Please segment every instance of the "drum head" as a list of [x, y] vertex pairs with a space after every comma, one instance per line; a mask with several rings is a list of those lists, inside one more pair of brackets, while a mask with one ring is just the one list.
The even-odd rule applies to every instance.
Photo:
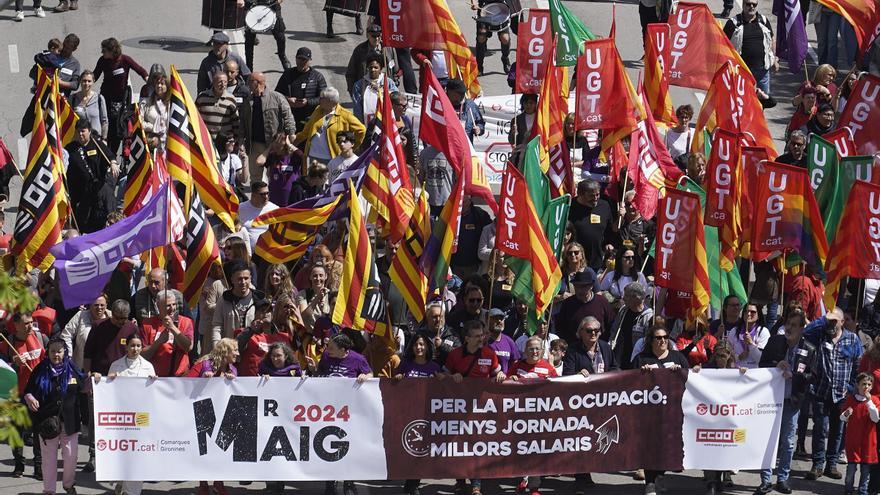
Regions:
[[477, 21], [496, 26], [500, 25], [508, 20], [510, 16], [510, 8], [504, 3], [498, 2], [496, 3], [491, 3], [480, 9], [480, 17]]
[[255, 32], [266, 32], [270, 30], [274, 27], [276, 20], [276, 14], [270, 7], [262, 5], [257, 5], [248, 10], [245, 18], [245, 22], [248, 28]]

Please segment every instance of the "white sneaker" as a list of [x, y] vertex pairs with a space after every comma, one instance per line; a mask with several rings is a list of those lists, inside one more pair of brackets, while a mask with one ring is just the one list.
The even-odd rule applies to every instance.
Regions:
[[22, 22], [24, 19], [24, 12], [22, 11], [16, 11], [16, 13], [14, 17], [14, 20], [17, 22]]
[[42, 7], [39, 7], [35, 9], [35, 12], [36, 16], [42, 18], [46, 17], [45, 11], [44, 11]]
[[645, 487], [645, 495], [656, 495], [656, 491], [655, 484], [653, 483], [647, 483]]

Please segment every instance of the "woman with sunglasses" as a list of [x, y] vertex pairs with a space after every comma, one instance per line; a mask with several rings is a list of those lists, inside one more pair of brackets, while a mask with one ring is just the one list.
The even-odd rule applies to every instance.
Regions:
[[758, 306], [750, 301], [743, 310], [742, 317], [738, 325], [728, 331], [726, 338], [733, 348], [737, 367], [757, 368], [763, 350], [770, 337], [770, 331], [761, 324]]
[[584, 270], [587, 266], [584, 247], [579, 243], [574, 241], [567, 244], [564, 249], [562, 255], [561, 266], [563, 278], [562, 279], [562, 290], [555, 296], [555, 300], [559, 302], [574, 294], [574, 289], [570, 282], [572, 278], [575, 274]]
[[[687, 358], [679, 352], [670, 348], [670, 338], [665, 325], [655, 325], [649, 331], [645, 348], [636, 358], [633, 363], [633, 368], [638, 368], [645, 372], [657, 372], [662, 368], [674, 371], [690, 368]], [[656, 495], [658, 489], [664, 491], [663, 471], [656, 471], [645, 469], [645, 495]]]
[[619, 250], [615, 261], [614, 270], [607, 271], [600, 280], [598, 290], [610, 293], [613, 297], [612, 306], [616, 309], [620, 307], [625, 287], [633, 282], [638, 282], [647, 292], [648, 286], [646, 278], [638, 269], [640, 260], [634, 249], [626, 248]]

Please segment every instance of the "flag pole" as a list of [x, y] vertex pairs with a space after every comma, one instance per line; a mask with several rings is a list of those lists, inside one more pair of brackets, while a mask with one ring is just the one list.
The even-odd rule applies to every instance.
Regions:
[[4, 333], [0, 332], [0, 336], [3, 340], [19, 359], [21, 363], [27, 367], [29, 371], [33, 371], [33, 369], [13, 346]]
[[501, 253], [494, 248], [490, 257], [490, 264], [489, 269], [490, 285], [488, 297], [488, 310], [491, 311], [492, 307], [492, 296], [494, 291], [495, 277], [495, 267], [496, 257]]
[[[620, 199], [619, 206], [625, 206], [625, 198], [626, 190], [628, 183], [628, 169], [627, 172], [624, 176], [624, 180], [622, 188], [620, 192]], [[618, 222], [617, 229], [619, 230], [622, 225], [623, 217], [622, 215], [618, 217]]]

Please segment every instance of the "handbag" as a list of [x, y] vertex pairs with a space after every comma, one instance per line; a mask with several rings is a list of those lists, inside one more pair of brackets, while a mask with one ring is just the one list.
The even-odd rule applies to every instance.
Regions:
[[58, 437], [61, 433], [62, 424], [61, 417], [61, 401], [58, 401], [58, 413], [43, 419], [38, 426], [38, 432], [41, 438], [45, 440], [50, 440]]

